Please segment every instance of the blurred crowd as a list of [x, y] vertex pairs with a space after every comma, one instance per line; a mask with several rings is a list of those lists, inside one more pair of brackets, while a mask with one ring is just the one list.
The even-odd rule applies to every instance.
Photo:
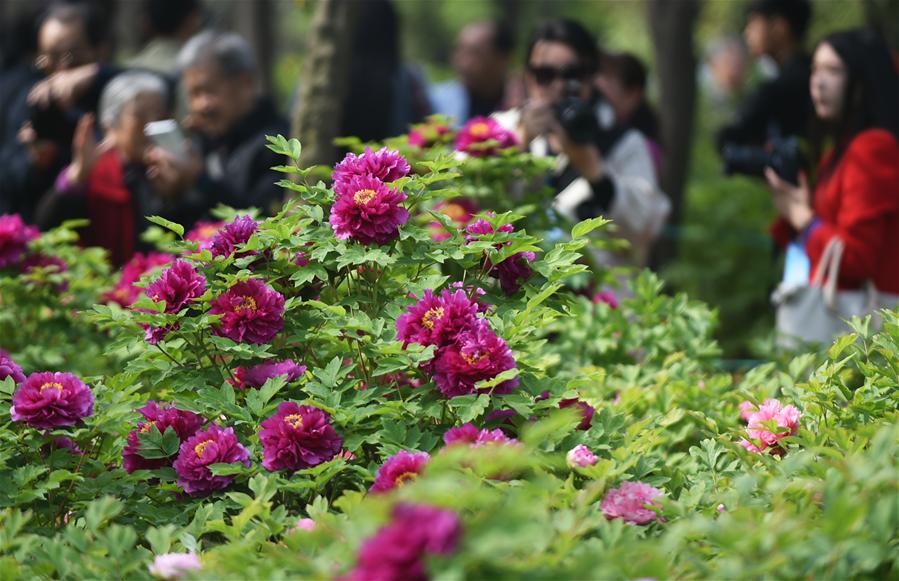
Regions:
[[[112, 53], [106, 16], [94, 1], [33, 2], [5, 29], [0, 76], [0, 214], [15, 213], [45, 229], [70, 218], [88, 218], [83, 241], [107, 248], [115, 264], [123, 264], [139, 247], [144, 215], [158, 215], [191, 227], [218, 204], [273, 212], [282, 196], [271, 167], [282, 163], [265, 145], [264, 135], [291, 133], [285, 115], [262, 89], [261, 72], [249, 43], [236, 33], [209, 29], [201, 0], [142, 0], [143, 49], [126, 60]], [[610, 264], [644, 265], [671, 207], [659, 185], [666, 166], [662, 125], [647, 98], [649, 70], [637, 55], [603, 50], [587, 28], [569, 19], [535, 23], [519, 67], [516, 37], [502, 20], [470, 22], [459, 31], [452, 54], [453, 79], [430, 85], [418, 67], [402, 58], [398, 17], [390, 0], [360, 1], [351, 61], [339, 133], [373, 141], [404, 133], [431, 114], [447, 115], [457, 127], [477, 120], [479, 131], [493, 131], [491, 123], [513, 134], [519, 147], [558, 160], [546, 182], [557, 191], [551, 205], [572, 221], [600, 215], [612, 217], [631, 248], [626, 256], [608, 256]], [[754, 175], [769, 183], [779, 216], [771, 230], [776, 240], [806, 262], [787, 266], [809, 279], [830, 239], [838, 236], [846, 246], [840, 284], [850, 286], [872, 281], [887, 292], [899, 293], [899, 162], [896, 66], [885, 43], [872, 31], [844, 31], [818, 41], [812, 54], [805, 50], [812, 6], [808, 0], [755, 0], [748, 2], [743, 35], [723, 35], [709, 46], [698, 76], [711, 113], [728, 120], [716, 135], [726, 172]], [[750, 58], [760, 62], [763, 79], [749, 90]]]

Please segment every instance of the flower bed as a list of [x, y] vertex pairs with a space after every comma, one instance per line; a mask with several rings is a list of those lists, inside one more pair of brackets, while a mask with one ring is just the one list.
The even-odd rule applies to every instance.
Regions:
[[[95, 250], [78, 250], [68, 228], [38, 238], [10, 218], [1, 279], [3, 317], [37, 333], [26, 339], [7, 326], [0, 362], [0, 570], [4, 577], [107, 578], [336, 578], [349, 579], [494, 578], [622, 578], [890, 577], [899, 571], [895, 501], [899, 436], [896, 389], [899, 318], [888, 312], [884, 332], [872, 335], [863, 324], [824, 354], [801, 355], [786, 365], [771, 362], [739, 378], [714, 371], [713, 313], [683, 296], [664, 296], [654, 275], [642, 273], [623, 297], [584, 292], [606, 279], [580, 263], [581, 255], [605, 221], [587, 220], [553, 243], [531, 233], [547, 227], [545, 214], [509, 211], [523, 201], [498, 199], [497, 184], [530, 176], [535, 160], [498, 149], [490, 131], [469, 129], [464, 143], [480, 156], [461, 160], [444, 152], [453, 136], [432, 127], [402, 151], [374, 150], [350, 156], [337, 167], [334, 188], [305, 182], [311, 174], [292, 165], [281, 168], [298, 179], [281, 183], [296, 195], [277, 216], [264, 220], [222, 211], [223, 222], [190, 232], [156, 217], [161, 254], [138, 257], [113, 281]], [[487, 187], [496, 214], [478, 212], [458, 196]], [[66, 264], [22, 272], [30, 254], [62, 257]], [[273, 150], [296, 157], [300, 144], [277, 138]], [[440, 212], [453, 204], [467, 211], [450, 215]]]

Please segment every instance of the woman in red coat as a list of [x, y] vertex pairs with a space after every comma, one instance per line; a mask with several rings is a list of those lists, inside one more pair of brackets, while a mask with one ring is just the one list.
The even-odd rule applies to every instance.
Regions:
[[797, 241], [804, 249], [810, 264], [810, 278], [814, 276], [825, 248], [833, 237], [838, 236], [845, 245], [837, 283], [839, 289], [858, 289], [870, 280], [881, 293], [899, 294], [899, 138], [899, 80], [885, 43], [871, 31], [854, 30], [831, 34], [819, 43], [814, 55], [810, 89], [819, 128], [818, 151], [828, 144], [830, 149], [819, 158], [816, 184], [812, 193], [804, 174], [798, 187], [783, 181], [769, 168], [766, 172], [780, 216], [772, 227], [772, 233], [781, 247]]

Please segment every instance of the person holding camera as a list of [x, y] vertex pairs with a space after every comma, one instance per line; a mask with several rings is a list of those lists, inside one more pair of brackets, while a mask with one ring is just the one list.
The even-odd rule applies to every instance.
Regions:
[[812, 110], [808, 90], [808, 82], [810, 71], [810, 58], [803, 48], [803, 42], [811, 17], [811, 6], [808, 0], [754, 0], [749, 6], [744, 38], [751, 54], [758, 58], [767, 58], [775, 64], [777, 71], [774, 77], [762, 83], [741, 105], [734, 121], [721, 129], [716, 137], [718, 147], [723, 153], [727, 164], [727, 147], [742, 146], [764, 147], [772, 138], [780, 139], [792, 136], [804, 137]]
[[[899, 79], [886, 44], [876, 33], [864, 29], [832, 33], [817, 44], [809, 84], [816, 117], [813, 132], [813, 145], [818, 161], [816, 183], [812, 189], [803, 173], [794, 184], [770, 168], [765, 172], [780, 216], [770, 229], [778, 245], [798, 247], [798, 251], [787, 257], [787, 276], [792, 271], [806, 272], [804, 281], [813, 280], [820, 269], [833, 269], [833, 264], [823, 258], [832, 255], [835, 241], [843, 250], [834, 260], [838, 266], [837, 289], [848, 291], [873, 286], [880, 297], [877, 307], [895, 307], [899, 301], [899, 104]], [[808, 327], [817, 321], [805, 321]]]
[[636, 130], [615, 127], [614, 113], [595, 88], [594, 79], [598, 69], [600, 54], [595, 38], [581, 24], [568, 20], [555, 20], [544, 23], [536, 30], [528, 48], [526, 78], [527, 100], [522, 108], [495, 114], [495, 118], [508, 129], [516, 131], [520, 145], [538, 156], [556, 155], [557, 168], [549, 180], [556, 192], [553, 207], [560, 214], [573, 222], [602, 215], [614, 221], [617, 228], [616, 235], [630, 242], [630, 249], [614, 254], [604, 253], [598, 258], [607, 266], [645, 266], [651, 243], [658, 234], [670, 210], [670, 202], [658, 187], [653, 160], [646, 139]]

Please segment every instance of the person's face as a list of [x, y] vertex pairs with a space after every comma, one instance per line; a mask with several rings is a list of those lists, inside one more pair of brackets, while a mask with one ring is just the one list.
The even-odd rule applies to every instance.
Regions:
[[190, 114], [197, 128], [212, 138], [219, 138], [227, 134], [235, 125], [252, 107], [255, 96], [252, 76], [245, 74], [229, 77], [223, 74], [216, 65], [207, 62], [184, 70], [182, 78], [187, 96]]
[[606, 72], [602, 72], [597, 76], [596, 81], [597, 87], [613, 109], [617, 120], [623, 122], [628, 120], [643, 100], [643, 91], [638, 89], [628, 89], [617, 76]]
[[584, 73], [577, 54], [571, 47], [564, 43], [551, 41], [538, 41], [531, 52], [526, 78], [528, 94], [531, 99], [552, 104], [559, 102], [566, 93], [566, 81], [576, 80], [580, 82], [579, 97], [584, 100], [588, 100], [591, 92], [589, 75]]
[[493, 30], [491, 25], [486, 23], [477, 23], [465, 27], [460, 33], [453, 54], [453, 67], [464, 86], [476, 95], [484, 95], [495, 90], [497, 86], [501, 87], [504, 82], [509, 64], [509, 57], [498, 52], [493, 45]]
[[754, 14], [749, 16], [748, 20], [743, 33], [746, 44], [751, 54], [755, 57], [760, 57], [770, 52], [771, 48], [771, 20], [762, 14]]
[[147, 123], [165, 119], [167, 114], [165, 99], [157, 93], [141, 93], [123, 108], [117, 124], [110, 129], [116, 146], [125, 162], [136, 163], [140, 161], [149, 142], [144, 133], [144, 128]]
[[38, 68], [48, 75], [92, 62], [96, 59], [96, 53], [90, 46], [82, 23], [78, 22], [65, 23], [51, 18], [40, 27], [38, 42], [38, 56], [35, 63]]
[[843, 109], [848, 81], [848, 72], [844, 63], [832, 46], [826, 43], [821, 43], [815, 52], [810, 79], [810, 91], [816, 114], [821, 120], [833, 121], [838, 119]]

